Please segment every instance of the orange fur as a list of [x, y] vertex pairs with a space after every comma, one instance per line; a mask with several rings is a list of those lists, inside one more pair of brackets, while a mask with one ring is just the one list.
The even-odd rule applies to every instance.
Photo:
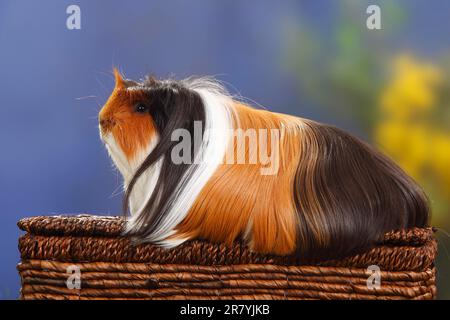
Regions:
[[[282, 140], [280, 146], [281, 157], [279, 170], [277, 175], [260, 175], [261, 164], [222, 164], [206, 185], [185, 219], [177, 229], [179, 236], [192, 238], [196, 237], [208, 239], [212, 241], [230, 243], [241, 235], [245, 237], [255, 251], [266, 253], [286, 254], [294, 252], [296, 245], [296, 230], [297, 222], [296, 211], [292, 196], [293, 177], [297, 168], [300, 145], [299, 138], [293, 134], [288, 134]], [[249, 129], [280, 129], [283, 123], [286, 127], [287, 133], [292, 123], [291, 117], [254, 109], [239, 103], [235, 103], [235, 109], [239, 117], [240, 128], [244, 130]], [[235, 140], [232, 145], [237, 155], [238, 141]], [[249, 157], [249, 146], [246, 142], [245, 154]], [[234, 122], [236, 127], [238, 122], [235, 118]]]

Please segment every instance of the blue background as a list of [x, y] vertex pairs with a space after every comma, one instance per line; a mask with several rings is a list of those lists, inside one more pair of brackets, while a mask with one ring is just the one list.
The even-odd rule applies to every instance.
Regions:
[[[117, 65], [126, 77], [137, 79], [150, 72], [159, 76], [213, 75], [229, 84], [229, 89], [266, 106], [272, 110], [294, 114], [338, 125], [358, 134], [358, 128], [344, 117], [335, 117], [316, 109], [312, 103], [304, 99], [285, 64], [285, 30], [290, 21], [306, 18], [321, 29], [325, 39], [329, 28], [333, 28], [335, 1], [211, 1], [207, 0], [185, 1], [2, 1], [0, 5], [0, 199], [1, 206], [0, 219], [0, 298], [17, 298], [20, 285], [16, 265], [19, 260], [17, 241], [20, 233], [15, 223], [22, 217], [42, 214], [87, 212], [98, 214], [116, 214], [120, 212], [121, 194], [121, 178], [113, 168], [99, 138], [96, 115], [113, 87], [112, 67]], [[412, 1], [397, 1], [410, 10], [411, 26], [402, 31], [401, 41], [427, 52], [448, 46], [450, 31], [450, 2], [440, 1]], [[74, 3], [81, 7], [82, 30], [67, 30], [66, 25], [66, 7]], [[361, 28], [365, 27], [365, 12], [361, 12]]]

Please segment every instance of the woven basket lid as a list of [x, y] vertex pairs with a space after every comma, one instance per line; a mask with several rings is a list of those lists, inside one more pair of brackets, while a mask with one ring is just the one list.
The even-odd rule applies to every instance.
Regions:
[[220, 265], [258, 263], [282, 265], [297, 265], [312, 264], [320, 266], [353, 267], [361, 267], [366, 268], [371, 265], [378, 265], [382, 270], [399, 271], [403, 270], [416, 271], [421, 271], [431, 268], [435, 258], [437, 245], [433, 235], [433, 228], [414, 228], [409, 230], [395, 231], [387, 233], [384, 238], [369, 251], [339, 260], [333, 260], [322, 262], [301, 261], [298, 257], [263, 255], [250, 251], [243, 243], [236, 241], [231, 245], [217, 244], [199, 240], [189, 241], [173, 249], [164, 249], [151, 244], [133, 245], [129, 238], [121, 236], [124, 220], [120, 217], [84, 215], [50, 216], [41, 216], [25, 218], [18, 222], [19, 228], [27, 233], [19, 239], [19, 249], [21, 253], [22, 259], [43, 259], [67, 261], [141, 262], [172, 264]]

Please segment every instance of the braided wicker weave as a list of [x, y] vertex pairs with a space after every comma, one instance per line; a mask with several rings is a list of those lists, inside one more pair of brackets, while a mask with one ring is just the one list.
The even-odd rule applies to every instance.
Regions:
[[[250, 251], [242, 244], [237, 242], [230, 246], [199, 241], [191, 241], [169, 251], [150, 244], [133, 245], [128, 238], [120, 236], [124, 221], [118, 217], [76, 216], [37, 217], [22, 219], [17, 225], [27, 233], [18, 240], [22, 261], [17, 266], [22, 280], [21, 299], [28, 299], [433, 299], [436, 294], [434, 260], [437, 246], [431, 229], [415, 229], [387, 234], [384, 240], [368, 252], [336, 261], [330, 261], [307, 265], [293, 257], [263, 256]], [[81, 288], [69, 289], [66, 282], [69, 276], [68, 266], [77, 265], [81, 272]], [[366, 268], [371, 265], [376, 265], [380, 268], [381, 286], [374, 288], [367, 287], [367, 280], [371, 273]]]

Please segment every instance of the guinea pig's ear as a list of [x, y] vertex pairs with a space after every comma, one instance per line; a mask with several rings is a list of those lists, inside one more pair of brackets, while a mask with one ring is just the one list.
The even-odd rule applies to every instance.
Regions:
[[120, 89], [125, 88], [125, 84], [123, 79], [120, 73], [117, 68], [114, 68], [115, 85], [115, 89]]

